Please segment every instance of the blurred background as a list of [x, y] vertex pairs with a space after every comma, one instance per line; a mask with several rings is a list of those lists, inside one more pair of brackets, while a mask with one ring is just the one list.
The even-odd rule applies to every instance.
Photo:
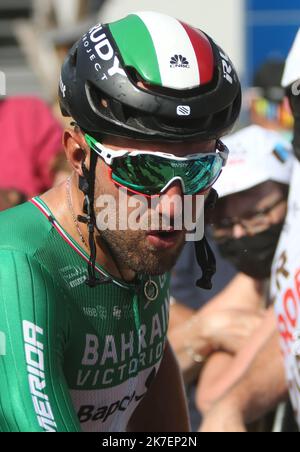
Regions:
[[51, 102], [55, 100], [60, 62], [67, 48], [82, 35], [89, 25], [99, 21], [110, 21], [121, 17], [134, 10], [155, 10], [176, 16], [208, 32], [231, 56], [239, 72], [245, 86], [251, 83], [254, 72], [266, 58], [285, 58], [300, 22], [300, 5], [299, 0], [225, 0], [188, 0], [184, 2], [178, 0], [88, 0], [0, 0], [0, 70], [6, 74], [7, 95], [26, 94], [36, 94]]

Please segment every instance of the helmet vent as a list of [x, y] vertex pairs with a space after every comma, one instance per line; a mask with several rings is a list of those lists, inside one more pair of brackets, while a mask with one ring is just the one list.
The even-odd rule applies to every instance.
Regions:
[[213, 91], [217, 87], [218, 79], [218, 73], [215, 69], [213, 79], [209, 83], [201, 85], [195, 88], [188, 89], [182, 90], [174, 89], [158, 85], [150, 84], [143, 79], [134, 67], [128, 67], [128, 65], [125, 69], [128, 77], [130, 80], [137, 88], [147, 92], [152, 92], [156, 94], [173, 98], [184, 98], [188, 99]]

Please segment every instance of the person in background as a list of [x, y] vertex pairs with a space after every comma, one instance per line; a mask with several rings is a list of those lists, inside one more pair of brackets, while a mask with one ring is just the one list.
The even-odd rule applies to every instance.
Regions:
[[[175, 267], [172, 280], [171, 289], [173, 303], [171, 310], [169, 335], [179, 358], [187, 386], [193, 428], [196, 429], [201, 419], [198, 411], [206, 411], [216, 396], [237, 376], [247, 361], [241, 356], [232, 367], [233, 373], [228, 372], [228, 379], [219, 379], [225, 367], [230, 369], [233, 356], [238, 354], [257, 327], [257, 316], [261, 315], [261, 310], [266, 301], [262, 282], [244, 273], [236, 267], [234, 259], [232, 263], [220, 255], [217, 246], [211, 241], [217, 260], [217, 273], [214, 279], [214, 292], [203, 292], [195, 287], [196, 274], [197, 269], [193, 246], [188, 243]], [[269, 60], [257, 72], [253, 81], [255, 88], [251, 90], [249, 106], [251, 119], [254, 124], [233, 136], [228, 142], [234, 146], [237, 158], [241, 146], [240, 157], [258, 147], [269, 152], [276, 148], [276, 152], [290, 155], [290, 146], [286, 139], [290, 137], [293, 118], [284, 96], [284, 91], [280, 84], [285, 62]], [[196, 381], [203, 363], [198, 364], [193, 360], [190, 348], [185, 346], [187, 340], [183, 340], [187, 328], [192, 334], [200, 321], [207, 326], [205, 335], [210, 336], [210, 345], [214, 342], [220, 330], [221, 319], [227, 341], [227, 348], [219, 344], [216, 348], [229, 352], [230, 356], [217, 353], [206, 366], [207, 373], [203, 373], [196, 391]], [[242, 177], [237, 173], [233, 182], [237, 185], [231, 187], [233, 193], [238, 190], [238, 185]], [[275, 327], [275, 321], [269, 320], [271, 326], [266, 328], [266, 332]], [[235, 349], [228, 347], [229, 338], [232, 338]], [[246, 329], [243, 325], [247, 315], [249, 316]], [[221, 385], [209, 384], [212, 378]], [[204, 358], [193, 354], [199, 362]], [[235, 336], [229, 333], [229, 329], [236, 332]], [[234, 315], [230, 315], [229, 308], [234, 310]], [[257, 192], [258, 200], [263, 193]], [[258, 333], [258, 341], [263, 340]], [[195, 396], [197, 400], [197, 408], [195, 404]], [[188, 359], [186, 349], [190, 355]], [[209, 379], [204, 378], [207, 374]]]
[[21, 193], [15, 190], [5, 189], [0, 189], [0, 211], [2, 211], [16, 206], [26, 201], [26, 197]]
[[248, 98], [250, 118], [251, 125], [258, 125], [264, 129], [277, 131], [283, 135], [288, 141], [292, 140], [293, 117], [288, 100], [285, 95], [285, 91], [281, 85], [281, 81], [283, 73], [285, 62], [279, 59], [268, 59], [259, 67], [253, 78], [253, 88], [249, 89], [250, 95], [244, 97]]
[[[21, 193], [21, 199], [31, 197], [51, 187], [54, 180], [53, 167], [57, 166], [56, 161], [62, 154], [62, 145], [61, 140], [62, 128], [58, 121], [54, 118], [48, 105], [40, 99], [32, 97], [9, 97], [0, 99], [0, 118], [1, 140], [0, 163], [0, 190], [10, 190], [14, 193]], [[13, 204], [5, 202], [10, 206], [15, 205]]]
[[[300, 99], [299, 95], [300, 77], [300, 30], [299, 30], [287, 61], [282, 82], [287, 94], [295, 120], [293, 144], [296, 156], [291, 177], [287, 217], [273, 263], [271, 285], [271, 297], [274, 301], [273, 318], [277, 320], [278, 331], [270, 335], [263, 345], [254, 355], [248, 367], [232, 387], [216, 401], [206, 415], [202, 428], [202, 432], [228, 432], [245, 431], [245, 424], [257, 418], [270, 410], [289, 391], [295, 417], [299, 426], [299, 333], [299, 258], [300, 254], [299, 237], [300, 211], [299, 207], [300, 141]], [[290, 424], [288, 431], [292, 431]]]
[[[251, 300], [254, 309], [263, 310], [267, 309], [272, 303], [269, 297], [269, 282], [272, 264], [276, 249], [283, 227], [287, 210], [287, 204], [289, 185], [294, 163], [294, 157], [290, 143], [284, 142], [280, 133], [265, 130], [257, 126], [253, 126], [237, 133], [226, 140], [232, 149], [227, 170], [223, 171], [223, 178], [218, 181], [216, 185], [220, 198], [215, 209], [208, 219], [212, 226], [214, 237], [224, 258], [228, 259], [240, 272], [236, 287], [237, 291], [231, 301], [243, 310], [247, 305], [247, 300]], [[197, 403], [202, 412], [206, 413], [214, 402], [232, 385], [248, 363], [250, 357], [270, 333], [276, 332], [276, 324], [272, 315], [268, 310], [260, 327], [249, 340], [249, 344], [244, 344], [235, 357], [220, 353], [215, 354], [208, 361], [199, 381], [197, 396]], [[248, 287], [246, 298], [242, 289], [251, 282], [252, 288]], [[244, 354], [244, 348], [249, 352]]]

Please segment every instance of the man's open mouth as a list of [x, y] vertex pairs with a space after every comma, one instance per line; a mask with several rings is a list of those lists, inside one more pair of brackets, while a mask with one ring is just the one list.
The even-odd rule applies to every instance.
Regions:
[[172, 229], [168, 230], [161, 230], [149, 231], [147, 234], [147, 238], [148, 242], [156, 248], [158, 248], [165, 249], [170, 248], [177, 244], [179, 239], [182, 234], [182, 231], [174, 230], [175, 229]]

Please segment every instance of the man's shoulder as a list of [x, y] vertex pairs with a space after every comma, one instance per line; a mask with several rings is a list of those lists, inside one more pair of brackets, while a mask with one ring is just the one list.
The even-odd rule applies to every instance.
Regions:
[[4, 211], [0, 213], [0, 250], [12, 250], [22, 252], [28, 255], [34, 255], [37, 249], [42, 246], [49, 233], [51, 226], [37, 209], [30, 201], [26, 203], [11, 209]]

